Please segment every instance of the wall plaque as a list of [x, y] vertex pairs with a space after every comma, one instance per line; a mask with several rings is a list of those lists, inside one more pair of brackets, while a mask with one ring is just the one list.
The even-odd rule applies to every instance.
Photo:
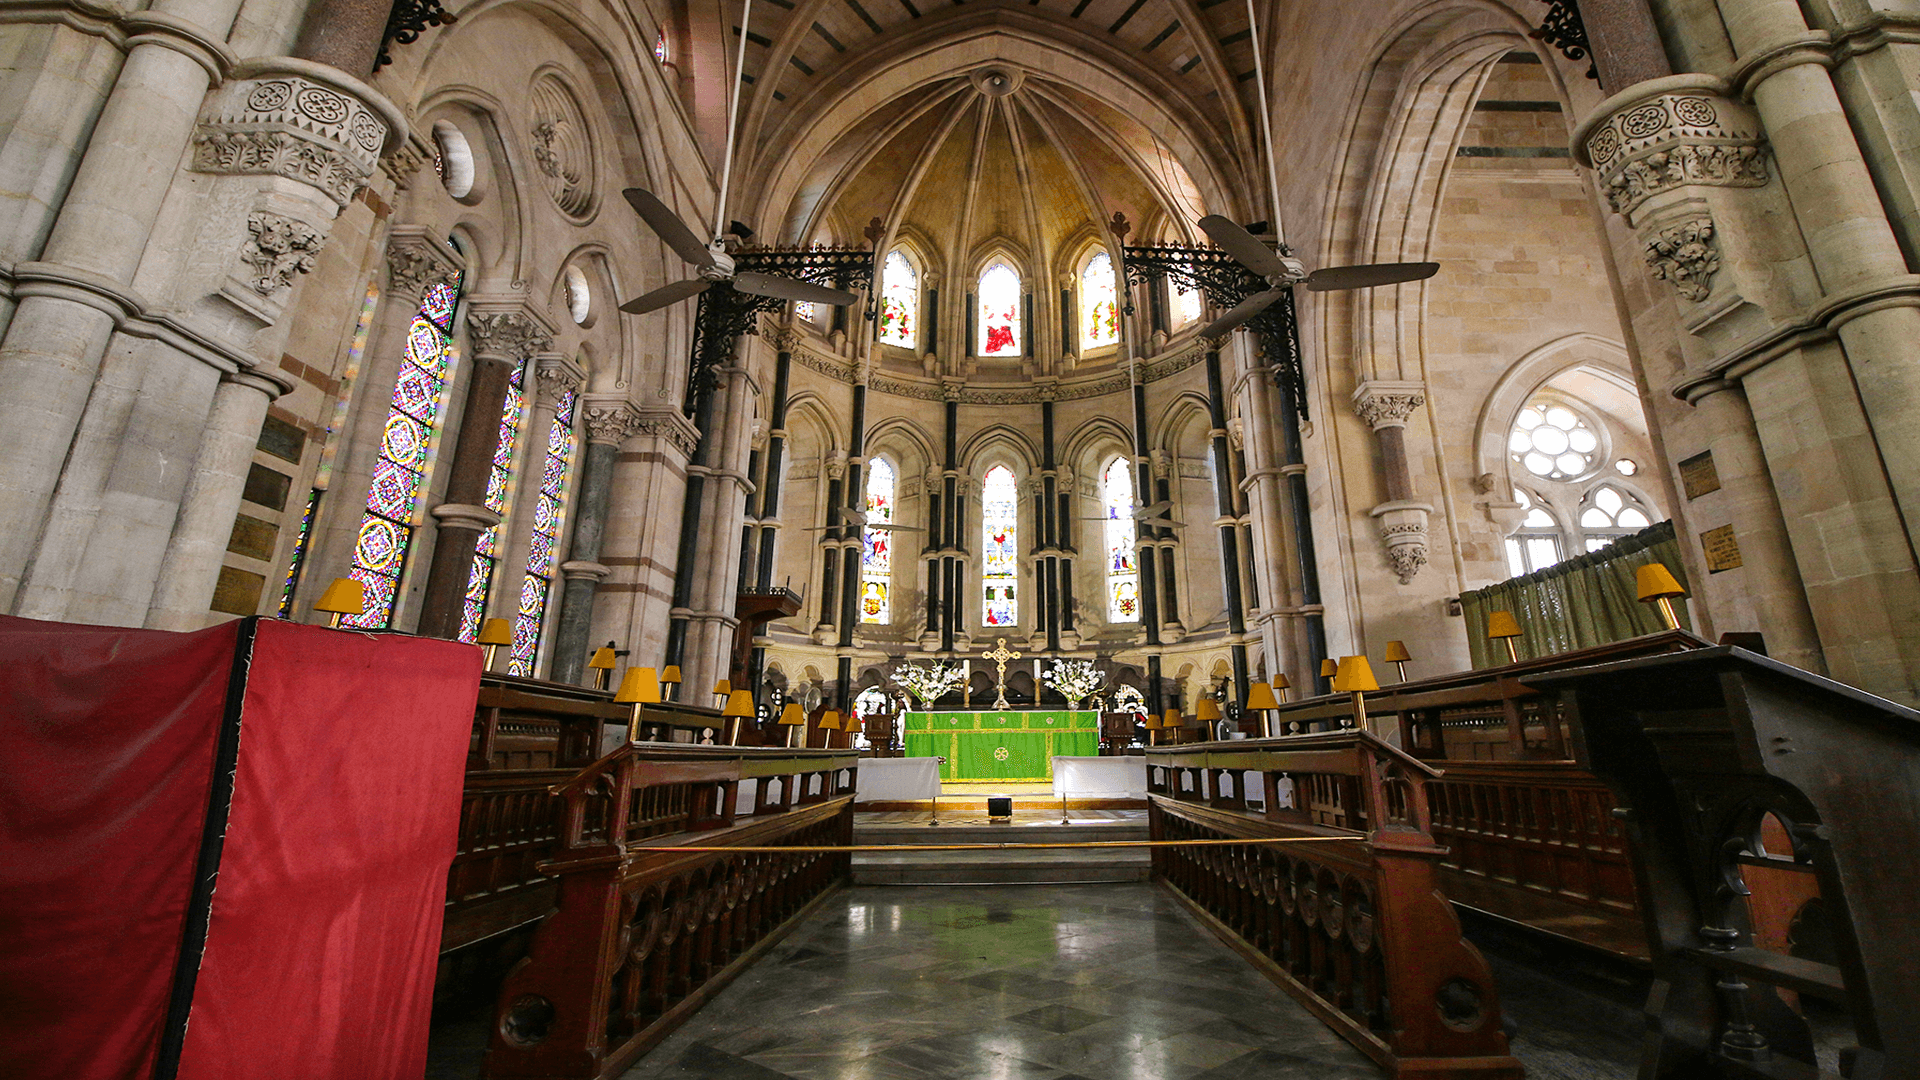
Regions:
[[1678, 466], [1686, 497], [1689, 501], [1720, 489], [1721, 485], [1710, 450], [1681, 461]]
[[1739, 546], [1731, 525], [1724, 525], [1701, 533], [1700, 538], [1705, 559], [1710, 573], [1716, 573], [1741, 567], [1743, 562]]

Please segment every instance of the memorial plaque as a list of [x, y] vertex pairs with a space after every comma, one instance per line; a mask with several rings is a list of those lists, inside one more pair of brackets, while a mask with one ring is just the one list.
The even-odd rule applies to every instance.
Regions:
[[1678, 467], [1686, 496], [1689, 501], [1722, 488], [1710, 450], [1681, 461]]
[[1743, 563], [1739, 546], [1731, 525], [1724, 525], [1701, 533], [1700, 538], [1709, 573], [1716, 573], [1741, 567]]

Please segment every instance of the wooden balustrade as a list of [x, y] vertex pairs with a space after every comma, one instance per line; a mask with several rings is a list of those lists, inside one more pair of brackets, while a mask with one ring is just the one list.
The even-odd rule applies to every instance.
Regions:
[[[858, 754], [851, 751], [765, 749], [629, 743], [549, 789], [557, 807], [552, 855], [539, 868], [557, 882], [555, 909], [534, 934], [528, 958], [505, 979], [483, 1074], [488, 1077], [596, 1078], [615, 1076], [694, 1011], [848, 874], [849, 855], [817, 852], [636, 851], [634, 847], [802, 847], [851, 843], [852, 798]], [[741, 796], [742, 784], [753, 784], [751, 799]]]
[[1314, 838], [1317, 843], [1155, 848], [1154, 872], [1188, 901], [1212, 928], [1330, 1026], [1397, 1077], [1519, 1078], [1523, 1070], [1508, 1052], [1495, 985], [1482, 955], [1462, 938], [1457, 917], [1438, 889], [1440, 850], [1430, 830], [1429, 791], [1436, 770], [1365, 732], [1335, 732], [1282, 739], [1147, 750], [1151, 822], [1154, 839]]

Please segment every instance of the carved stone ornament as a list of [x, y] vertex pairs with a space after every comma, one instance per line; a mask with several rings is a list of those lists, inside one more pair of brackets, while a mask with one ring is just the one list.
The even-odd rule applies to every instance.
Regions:
[[1646, 258], [1654, 277], [1671, 282], [1684, 300], [1695, 302], [1703, 301], [1710, 294], [1712, 278], [1720, 266], [1713, 222], [1709, 217], [1701, 216], [1656, 233], [1646, 243]]
[[[1576, 136], [1575, 153], [1595, 170], [1597, 183], [1614, 211], [1625, 216], [1653, 196], [1680, 186], [1759, 187], [1768, 183], [1767, 149], [1758, 120], [1749, 108], [1704, 86], [1628, 98], [1608, 115], [1587, 122]], [[1701, 76], [1654, 80], [1661, 84], [1701, 82]]]
[[417, 301], [430, 285], [449, 280], [459, 271], [450, 258], [438, 251], [433, 241], [417, 236], [403, 236], [396, 232], [387, 249], [388, 285], [390, 292]]
[[638, 430], [641, 423], [641, 416], [632, 406], [622, 403], [614, 406], [588, 406], [585, 417], [589, 442], [618, 445]]
[[311, 270], [317, 253], [326, 240], [319, 231], [300, 221], [264, 211], [255, 211], [248, 216], [249, 237], [242, 245], [241, 258], [250, 270], [249, 283], [261, 296], [270, 296], [291, 286], [295, 277]]
[[584, 374], [572, 362], [562, 357], [540, 357], [536, 362], [534, 369], [537, 385], [537, 401], [547, 405], [557, 405], [562, 395], [569, 391], [578, 392], [582, 384]]
[[574, 93], [551, 71], [535, 80], [529, 95], [531, 144], [535, 165], [551, 197], [563, 212], [576, 219], [588, 217], [593, 212], [596, 178], [591, 135]]
[[[763, 335], [764, 339], [778, 351], [783, 352], [792, 352], [801, 339], [801, 335], [794, 327], [787, 325], [777, 325]], [[802, 353], [803, 357], [811, 355]]]
[[1369, 514], [1380, 522], [1380, 534], [1388, 561], [1402, 585], [1408, 585], [1428, 561], [1428, 519], [1432, 509], [1430, 504], [1411, 502], [1390, 502], [1374, 507]]
[[291, 74], [231, 82], [212, 92], [193, 137], [192, 170], [203, 173], [283, 176], [314, 186], [343, 207], [372, 174], [389, 134], [388, 122], [365, 103], [327, 86]]
[[1389, 427], [1404, 427], [1413, 411], [1425, 403], [1424, 387], [1417, 383], [1370, 381], [1361, 384], [1354, 392], [1352, 400], [1356, 414], [1375, 431]]
[[516, 311], [470, 312], [465, 323], [474, 355], [489, 355], [524, 362], [539, 353], [551, 351], [554, 346], [551, 337], [537, 322], [525, 314]]

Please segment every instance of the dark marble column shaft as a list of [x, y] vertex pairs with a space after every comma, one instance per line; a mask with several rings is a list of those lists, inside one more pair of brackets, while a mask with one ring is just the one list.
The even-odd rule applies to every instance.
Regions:
[[618, 443], [597, 441], [590, 437], [585, 451], [579, 487], [574, 497], [574, 519], [568, 562], [560, 567], [564, 578], [552, 655], [551, 679], [556, 682], [581, 683], [588, 652], [594, 604], [600, 574], [568, 571], [567, 565], [574, 563], [599, 563], [610, 499], [612, 471], [618, 454]]

